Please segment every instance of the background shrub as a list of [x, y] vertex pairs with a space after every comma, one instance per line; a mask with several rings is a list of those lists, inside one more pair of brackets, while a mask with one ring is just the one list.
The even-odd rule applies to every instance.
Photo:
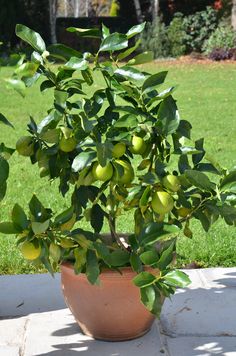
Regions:
[[141, 39], [141, 47], [142, 51], [146, 51], [149, 50], [153, 51], [154, 55], [154, 58], [167, 57], [170, 53], [170, 48], [168, 36], [167, 32], [167, 28], [158, 16], [152, 23], [147, 23], [145, 29], [140, 37]]
[[223, 54], [223, 50], [226, 54], [227, 51], [228, 53], [230, 49], [236, 47], [236, 33], [231, 26], [226, 24], [222, 23], [211, 35], [208, 40], [204, 43], [203, 49], [206, 55], [209, 55], [214, 52], [216, 55], [217, 51], [217, 50]]
[[185, 54], [186, 50], [186, 46], [184, 42], [186, 34], [184, 30], [183, 23], [183, 14], [181, 13], [176, 13], [168, 28], [167, 33], [169, 42], [170, 52], [171, 56], [176, 57], [178, 57]]
[[187, 16], [183, 20], [183, 27], [186, 34], [185, 39], [185, 43], [187, 52], [193, 52], [191, 51], [201, 52], [204, 43], [216, 29], [218, 25], [219, 20], [218, 18], [217, 11], [210, 7], [206, 7], [208, 8], [204, 11], [196, 12], [195, 14]]

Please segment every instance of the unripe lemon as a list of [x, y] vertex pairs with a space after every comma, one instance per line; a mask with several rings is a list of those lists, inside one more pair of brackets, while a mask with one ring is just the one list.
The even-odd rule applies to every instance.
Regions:
[[131, 183], [134, 178], [134, 171], [130, 163], [126, 161], [122, 160], [116, 160], [115, 162], [121, 166], [123, 167], [123, 173], [121, 176], [116, 169], [114, 177], [114, 181], [119, 182], [117, 183], [127, 184]]
[[106, 181], [110, 180], [113, 174], [113, 168], [110, 162], [105, 166], [103, 167], [97, 162], [93, 165], [92, 172], [93, 176], [95, 180]]
[[75, 149], [76, 145], [76, 141], [74, 137], [70, 137], [67, 139], [63, 136], [60, 141], [59, 144], [59, 146], [60, 150], [67, 153], [73, 151]]
[[34, 260], [38, 258], [40, 256], [41, 252], [41, 246], [35, 247], [35, 245], [31, 242], [25, 241], [20, 247], [21, 252], [24, 257], [25, 258], [29, 260]]
[[16, 149], [20, 155], [25, 156], [29, 156], [33, 155], [34, 151], [34, 146], [33, 142], [32, 137], [28, 136], [23, 136], [19, 138], [16, 144]]
[[169, 212], [173, 209], [174, 203], [173, 199], [169, 193], [162, 191], [158, 191], [153, 194], [152, 202], [151, 203], [153, 210], [157, 213], [161, 215], [165, 214]]
[[126, 145], [124, 143], [120, 142], [120, 143], [115, 144], [112, 151], [112, 154], [114, 158], [119, 158], [125, 154], [126, 150]]
[[177, 210], [178, 214], [178, 216], [182, 217], [186, 217], [187, 216], [191, 213], [191, 209], [183, 207], [182, 207]]
[[178, 177], [174, 175], [168, 175], [163, 178], [162, 182], [165, 188], [171, 191], [176, 192], [180, 189], [180, 183]]
[[146, 144], [144, 140], [142, 140], [144, 139], [138, 136], [133, 136], [132, 139], [132, 145], [130, 149], [130, 151], [134, 154], [143, 154], [146, 148]]
[[76, 221], [76, 214], [74, 213], [71, 218], [60, 226], [60, 230], [63, 231], [70, 231], [73, 227]]

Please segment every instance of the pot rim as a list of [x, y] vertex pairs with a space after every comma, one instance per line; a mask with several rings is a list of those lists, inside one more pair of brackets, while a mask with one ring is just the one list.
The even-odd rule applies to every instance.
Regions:
[[[126, 267], [121, 267], [117, 268], [122, 272], [120, 274], [119, 271], [115, 269], [104, 269], [101, 271], [99, 276], [100, 280], [105, 279], [131, 279], [135, 277], [138, 273], [134, 271], [133, 270], [131, 266], [124, 266]], [[61, 263], [61, 268], [63, 268], [69, 270], [69, 273], [74, 273], [73, 263], [68, 261], [66, 261]], [[149, 266], [144, 266], [144, 271], [152, 272], [156, 274], [159, 274], [159, 270], [153, 268]], [[77, 275], [81, 277], [79, 278], [83, 278], [87, 279], [87, 277], [85, 273], [80, 273]]]

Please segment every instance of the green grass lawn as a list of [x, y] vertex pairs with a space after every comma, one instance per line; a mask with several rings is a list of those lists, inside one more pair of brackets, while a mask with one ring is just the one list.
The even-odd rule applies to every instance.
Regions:
[[[164, 86], [179, 84], [178, 89], [175, 94], [181, 114], [181, 118], [189, 120], [193, 126], [193, 138], [205, 137], [205, 142], [208, 152], [216, 158], [222, 165], [230, 168], [236, 165], [236, 66], [232, 64], [184, 64], [172, 61], [166, 63], [158, 62], [143, 66], [146, 71], [154, 72], [162, 70], [169, 70], [168, 80]], [[178, 257], [178, 265], [182, 266], [196, 260], [201, 266], [236, 266], [236, 232], [234, 228], [225, 226], [222, 222], [217, 222], [207, 235], [197, 222], [193, 224], [194, 236], [192, 240], [180, 236], [177, 247]], [[49, 186], [47, 178], [39, 179], [37, 166], [29, 166], [27, 159], [14, 155], [11, 159], [11, 169], [7, 197], [1, 202], [0, 221], [7, 219], [15, 202], [25, 207], [33, 192], [37, 194], [44, 204], [56, 211], [61, 211], [67, 206], [68, 201], [59, 196], [56, 181]], [[11, 75], [11, 68], [2, 68], [0, 74], [0, 111], [15, 125], [15, 131], [1, 125], [0, 140], [14, 147], [17, 137], [26, 134], [26, 125], [31, 114], [38, 123], [45, 116], [52, 100], [52, 95], [49, 91], [41, 96], [38, 86], [27, 92], [26, 99], [22, 98], [12, 90], [6, 90], [1, 79]], [[25, 262], [16, 248], [14, 237], [0, 236], [0, 274], [31, 273], [39, 270]], [[132, 227], [131, 218], [126, 217], [120, 221], [119, 229], [123, 231], [130, 231]], [[98, 89], [103, 84], [98, 77], [96, 85]]]

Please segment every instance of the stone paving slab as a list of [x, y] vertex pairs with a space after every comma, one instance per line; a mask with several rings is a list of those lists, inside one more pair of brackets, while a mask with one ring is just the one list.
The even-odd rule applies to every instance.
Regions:
[[59, 311], [30, 315], [26, 336], [25, 334], [24, 356], [35, 356], [46, 355], [65, 356], [76, 355], [103, 356], [116, 356], [120, 355], [125, 356], [145, 356], [163, 356], [162, 347], [157, 324], [155, 323], [151, 331], [143, 337], [131, 341], [123, 342], [106, 342], [95, 340], [82, 334], [77, 324], [68, 309], [60, 310]]
[[236, 356], [236, 319], [235, 315], [236, 301], [236, 268], [225, 269], [217, 268], [215, 269], [191, 270], [187, 271], [192, 281], [192, 285], [185, 290], [179, 289], [172, 299], [165, 301], [160, 322], [156, 322], [150, 332], [141, 338], [125, 342], [105, 342], [94, 340], [82, 334], [69, 311], [66, 307], [60, 289], [60, 277], [57, 273], [55, 280], [48, 275], [36, 275], [6, 276], [0, 277], [0, 356], [38, 356], [42, 355], [63, 356], [78, 355], [97, 356], [200, 356], [217, 355]]

